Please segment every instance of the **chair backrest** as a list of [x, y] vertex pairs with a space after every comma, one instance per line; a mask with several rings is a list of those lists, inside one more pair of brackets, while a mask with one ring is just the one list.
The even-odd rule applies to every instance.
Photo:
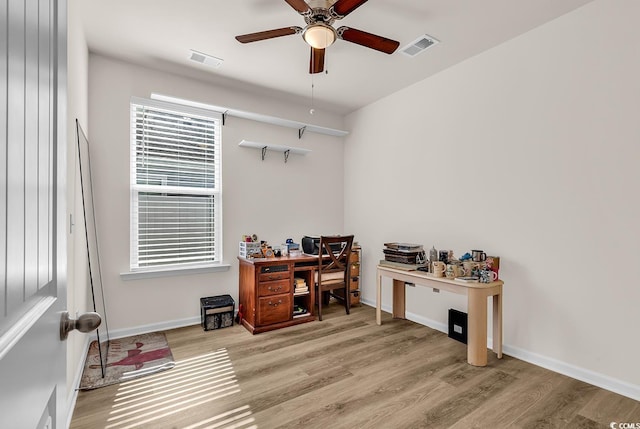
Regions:
[[341, 280], [346, 282], [349, 270], [349, 259], [353, 242], [354, 235], [346, 236], [320, 236], [319, 257], [318, 283], [323, 283], [322, 276], [324, 275], [325, 279], [329, 280], [329, 278], [337, 280], [338, 274], [343, 273]]

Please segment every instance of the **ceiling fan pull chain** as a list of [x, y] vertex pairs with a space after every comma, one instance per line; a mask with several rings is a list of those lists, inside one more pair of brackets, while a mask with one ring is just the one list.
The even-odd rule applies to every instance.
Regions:
[[[309, 112], [312, 116], [315, 112], [314, 105], [314, 78], [312, 73], [311, 75], [311, 108]], [[313, 56], [313, 52], [312, 50], [312, 54]]]

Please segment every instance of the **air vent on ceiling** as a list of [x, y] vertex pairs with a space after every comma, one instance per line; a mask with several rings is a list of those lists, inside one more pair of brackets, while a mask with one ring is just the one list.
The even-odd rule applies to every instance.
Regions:
[[413, 57], [438, 43], [440, 42], [432, 37], [425, 34], [419, 37], [415, 40], [401, 49], [402, 54]]
[[191, 54], [189, 58], [191, 60], [210, 67], [217, 68], [222, 64], [224, 60], [210, 55], [199, 52], [194, 50], [190, 50]]

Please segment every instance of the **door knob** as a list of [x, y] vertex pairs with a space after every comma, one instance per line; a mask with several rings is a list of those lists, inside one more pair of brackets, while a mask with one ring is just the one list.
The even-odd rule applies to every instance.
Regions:
[[97, 329], [100, 325], [102, 320], [100, 314], [93, 312], [88, 312], [82, 315], [77, 319], [71, 319], [68, 312], [64, 311], [61, 316], [60, 329], [60, 339], [65, 341], [70, 331], [76, 329], [81, 332], [86, 333]]

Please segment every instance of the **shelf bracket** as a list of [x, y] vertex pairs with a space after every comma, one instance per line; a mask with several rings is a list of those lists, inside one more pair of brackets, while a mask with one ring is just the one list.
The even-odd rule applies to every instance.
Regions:
[[304, 126], [298, 130], [299, 138], [300, 139], [301, 139], [306, 129], [306, 126]]
[[287, 163], [290, 151], [291, 150], [288, 150], [284, 151], [284, 162]]
[[267, 150], [267, 146], [263, 146], [261, 150], [262, 150], [262, 161], [264, 161]]
[[226, 124], [226, 120], [228, 111], [226, 111], [222, 113], [222, 125], [224, 126]]

